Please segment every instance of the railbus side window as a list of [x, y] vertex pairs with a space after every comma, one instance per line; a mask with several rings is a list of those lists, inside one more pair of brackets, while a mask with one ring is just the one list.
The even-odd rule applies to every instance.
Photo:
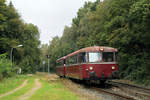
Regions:
[[63, 66], [63, 61], [62, 60], [57, 62], [57, 66], [59, 67]]
[[76, 64], [77, 62], [77, 55], [73, 55], [75, 56], [72, 56], [68, 58], [67, 59], [67, 65]]
[[69, 57], [69, 64], [70, 66], [73, 62], [73, 58], [71, 57]]
[[66, 65], [69, 65], [69, 58], [67, 58], [66, 61]]
[[87, 59], [86, 52], [84, 52], [79, 54], [78, 55], [78, 63], [83, 63], [87, 62]]
[[71, 58], [73, 59], [73, 63], [71, 64], [77, 64], [77, 55], [75, 55]]

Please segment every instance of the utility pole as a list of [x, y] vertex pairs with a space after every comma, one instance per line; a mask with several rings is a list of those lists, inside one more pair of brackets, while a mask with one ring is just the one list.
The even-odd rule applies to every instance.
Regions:
[[11, 48], [10, 58], [11, 62], [11, 68], [12, 66], [13, 62], [12, 58], [13, 50], [15, 48]]
[[10, 56], [11, 64], [11, 68], [13, 64], [13, 50], [14, 48], [18, 48], [24, 46], [21, 44], [19, 45], [15, 46], [17, 47], [12, 47], [11, 50]]
[[50, 55], [46, 55], [48, 60], [48, 74], [50, 74], [50, 68], [49, 63]]
[[44, 73], [44, 69], [45, 61], [43, 61], [43, 71]]

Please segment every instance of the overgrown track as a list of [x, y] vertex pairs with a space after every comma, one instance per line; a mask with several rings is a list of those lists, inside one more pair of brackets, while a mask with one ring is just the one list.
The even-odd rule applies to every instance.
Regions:
[[128, 94], [132, 95], [139, 98], [139, 99], [144, 100], [150, 100], [150, 89], [148, 88], [143, 87], [129, 84], [123, 83], [122, 82], [108, 81], [108, 83], [115, 87], [117, 87], [124, 91], [124, 92], [128, 92]]
[[92, 89], [97, 91], [101, 93], [103, 92], [104, 93], [112, 96], [113, 97], [118, 99], [119, 100], [136, 100], [132, 97], [120, 94], [107, 90], [100, 88], [92, 88]]
[[109, 81], [107, 82], [113, 85], [121, 86], [134, 88], [140, 91], [150, 94], [150, 89], [148, 88], [138, 86], [124, 83], [120, 82]]
[[101, 95], [111, 98], [113, 98], [109, 100], [136, 100], [133, 96], [125, 95], [114, 91], [113, 92], [111, 88], [112, 88], [110, 84], [101, 84], [101, 85], [93, 83], [89, 84], [81, 81], [77, 81], [73, 79], [71, 79], [72, 81], [83, 86], [85, 88], [95, 93], [96, 92]]

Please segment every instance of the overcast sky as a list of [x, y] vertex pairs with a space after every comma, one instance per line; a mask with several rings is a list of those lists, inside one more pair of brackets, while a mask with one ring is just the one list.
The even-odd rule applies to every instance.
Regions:
[[63, 31], [65, 25], [71, 25], [72, 21], [72, 17], [73, 19], [76, 15], [79, 8], [83, 6], [85, 1], [96, 1], [94, 0], [7, 0], [8, 2], [11, 1], [13, 2], [13, 4], [17, 10], [20, 14], [23, 20], [27, 23], [32, 23], [38, 26], [38, 27], [40, 31], [40, 39], [42, 44], [45, 43], [49, 43], [49, 42], [54, 36], [58, 36], [60, 37], [62, 35]]

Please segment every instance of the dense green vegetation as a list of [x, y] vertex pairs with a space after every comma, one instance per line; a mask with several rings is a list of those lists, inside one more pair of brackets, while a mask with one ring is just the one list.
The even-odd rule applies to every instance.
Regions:
[[4, 77], [8, 77], [13, 75], [15, 73], [12, 73], [16, 70], [14, 69], [12, 69], [11, 66], [11, 62], [6, 58], [6, 54], [1, 54], [0, 57], [0, 82], [3, 78]]
[[[38, 48], [40, 44], [39, 37], [39, 32], [38, 27], [32, 24], [28, 24], [23, 21], [18, 13], [11, 2], [7, 5], [5, 0], [0, 0], [0, 54], [6, 54], [6, 57], [2, 59], [0, 57], [0, 77], [12, 76], [8, 73], [13, 72], [13, 70], [17, 68], [21, 68], [23, 73], [34, 73], [37, 69], [37, 65], [38, 65], [40, 61], [39, 59], [40, 53], [40, 49]], [[13, 62], [13, 66], [11, 68], [11, 63], [9, 60], [5, 60], [10, 58], [12, 48], [13, 48], [12, 57]], [[21, 47], [16, 47], [19, 45], [24, 45]]]
[[56, 63], [55, 64], [56, 59], [57, 59], [67, 54], [84, 47], [97, 45], [104, 46], [109, 46], [113, 47], [118, 48], [120, 57], [119, 64], [120, 70], [120, 74], [122, 78], [126, 78], [132, 80], [142, 83], [150, 84], [150, 51], [149, 53], [150, 47], [150, 29], [149, 31], [150, 25], [150, 1], [148, 0], [105, 0], [101, 3], [100, 0], [95, 1], [97, 2], [86, 2], [82, 8], [80, 8], [78, 12], [76, 17], [72, 19], [72, 25], [70, 26], [66, 26], [64, 30], [63, 35], [62, 37], [54, 37], [49, 46], [47, 46], [47, 53], [51, 55], [50, 64], [54, 67], [50, 70], [55, 69]]

